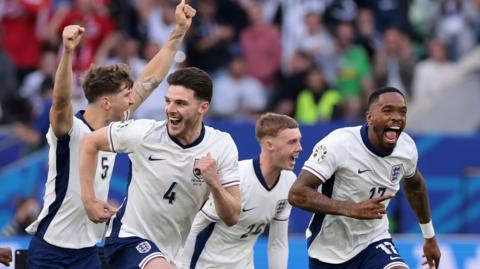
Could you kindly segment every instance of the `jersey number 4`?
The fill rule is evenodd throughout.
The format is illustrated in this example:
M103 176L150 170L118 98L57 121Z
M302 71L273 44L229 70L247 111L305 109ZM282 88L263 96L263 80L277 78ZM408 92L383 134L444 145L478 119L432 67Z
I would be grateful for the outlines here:
M173 182L165 194L164 193L163 199L165 199L169 201L169 204L173 204L173 203L175 200L176 192L174 191L175 185L176 187L177 182Z

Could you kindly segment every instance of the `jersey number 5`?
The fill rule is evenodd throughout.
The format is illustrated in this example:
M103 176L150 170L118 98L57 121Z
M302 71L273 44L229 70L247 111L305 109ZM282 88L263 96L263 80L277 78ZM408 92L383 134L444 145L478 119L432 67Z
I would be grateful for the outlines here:
M173 191L177 183L178 182L173 182L165 194L164 193L163 199L165 199L169 201L169 204L173 204L173 203L175 200L176 193L177 192Z
M107 173L108 173L109 166L107 160L108 162L108 158L106 157L102 157L101 161L101 165L102 171L101 178L104 179L107 177Z

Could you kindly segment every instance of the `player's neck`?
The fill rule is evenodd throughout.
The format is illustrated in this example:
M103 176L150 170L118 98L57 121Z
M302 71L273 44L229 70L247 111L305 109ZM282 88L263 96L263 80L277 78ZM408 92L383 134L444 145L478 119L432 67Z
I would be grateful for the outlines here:
M108 123L107 117L104 114L104 113L94 106L90 105L88 105L83 116L85 120L93 129L97 130L106 126Z
M260 157L260 169L265 180L269 188L270 188L275 185L279 177L281 170L275 166L271 158L268 157L267 154L262 154L261 152Z
M199 138L202 131L202 121L199 121L195 126L189 130L187 130L183 133L176 136L174 137L183 145L187 145L191 144Z

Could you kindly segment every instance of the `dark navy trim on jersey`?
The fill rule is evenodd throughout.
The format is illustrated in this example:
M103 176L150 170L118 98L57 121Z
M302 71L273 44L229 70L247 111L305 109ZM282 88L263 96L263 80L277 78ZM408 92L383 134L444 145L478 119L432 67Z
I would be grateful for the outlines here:
M190 265L190 269L195 269L196 265L201 254L209 238L213 232L216 223L211 223L199 233L196 239L194 250L191 261Z
M253 162L254 171L258 180L265 189L270 192L272 190L273 190L278 183L281 175L281 172L279 175L277 179L271 188L268 185L263 175L261 170L259 157L257 157L253 159L252 164Z
M168 125L167 128L167 133L171 140L179 146L184 149L190 148L195 146L201 143L205 135L205 127L203 123L202 122L202 127L201 132L198 138L190 144L184 145L175 137L171 136L168 131Z
M319 213L315 214L313 219L309 227L309 231L310 230L312 234L307 240L307 248L309 248L311 244L319 233L321 229L325 215L326 214L317 214ZM322 185L322 194L329 198L333 197L332 196L333 188L335 180L335 174L333 174L330 179L326 181L327 182Z
M75 118L76 117L86 124L86 125L92 132L96 130L95 129L91 127L85 119L84 116L85 110L81 110L79 111L75 114Z
M129 157L129 171L127 185L127 194L123 203L122 204L121 208L119 210L116 214L116 216L113 221L112 227L112 231L110 235L110 237L118 237L121 227L122 224L121 219L122 219L125 212L128 200L128 191L132 178L132 163Z
M360 130L361 137L364 144L372 153L380 157L385 157L390 155L392 153L382 153L375 149L368 137L368 126L367 124L363 124Z
M56 165L55 188L55 199L51 205L49 206L47 215L42 219L37 229L36 236L43 238L49 226L62 204L66 194L68 188L70 161L70 149L69 145L70 141L70 135L67 135L57 140L56 157Z

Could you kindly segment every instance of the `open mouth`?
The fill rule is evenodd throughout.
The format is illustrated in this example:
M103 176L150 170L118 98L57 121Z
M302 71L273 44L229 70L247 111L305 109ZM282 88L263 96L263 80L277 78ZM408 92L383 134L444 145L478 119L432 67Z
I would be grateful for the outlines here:
M293 154L295 155L291 155L289 158L292 163L295 163L297 158L298 158L299 154Z
M396 143L399 137L401 132L401 128L398 126L393 126L385 128L384 133L384 138L386 142L392 144Z
M169 121L172 126L176 126L179 125L182 120L181 118L177 118L171 117L170 119L169 117Z

